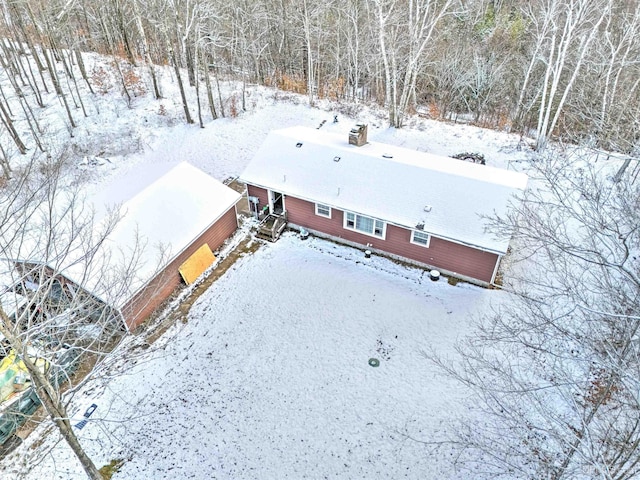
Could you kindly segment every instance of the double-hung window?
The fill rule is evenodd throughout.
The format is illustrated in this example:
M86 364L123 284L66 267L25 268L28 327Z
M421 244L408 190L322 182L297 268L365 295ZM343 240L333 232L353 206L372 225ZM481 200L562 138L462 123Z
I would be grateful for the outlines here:
M322 217L331 218L331 207L326 205L316 203L315 206L315 214Z
M345 212L345 216L344 227L347 229L356 231L362 233L380 238L384 238L386 228L385 223L380 220L364 216L350 212Z
M412 233L411 239L411 243L419 245L426 247L429 247L430 237L430 235L424 232L415 230Z

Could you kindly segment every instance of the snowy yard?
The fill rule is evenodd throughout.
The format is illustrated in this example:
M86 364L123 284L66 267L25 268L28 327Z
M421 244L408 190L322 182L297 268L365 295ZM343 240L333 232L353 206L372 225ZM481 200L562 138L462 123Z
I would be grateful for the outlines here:
M113 478L136 479L403 478L438 479L457 478L447 462L421 441L439 440L449 419L465 417L465 389L438 375L420 351L428 346L451 355L453 342L470 331L472 317L485 310L489 300L500 300L506 294L462 284L433 283L422 269L409 269L382 258L365 259L360 251L314 239L303 243L294 237L286 237L240 260L198 300L186 324L179 323L155 343L145 359L123 364L107 378L93 378L73 400L69 409L76 423L90 404L99 404L88 425L78 432L82 444L98 467L123 458L124 468ZM164 82L168 100L159 103L149 95L138 98L133 108L124 108L118 93L92 99L102 113L81 119L73 141L72 167L67 174L81 178L94 201L124 202L179 162L186 161L221 180L239 176L271 129L300 125L314 128L326 121L323 130L346 135L356 122L368 123L370 140L443 155L470 151L484 153L489 165L522 169L530 155L518 136L474 127L413 118L403 130L388 129L380 111L363 106L355 119L340 113L339 104L323 101L317 109L306 105L306 97L290 95L284 101L274 89L256 87L249 90L249 109L236 118L223 118L207 123L205 129L182 124L177 88L165 71ZM60 439L47 420L0 466L0 479L86 479L71 451L62 442L40 463L40 454ZM51 123L59 126L61 144L68 142L59 113L47 108ZM382 361L376 369L366 363L372 356ZM86 161L93 155L101 158L95 165ZM169 116L158 114L166 105ZM330 122L339 113L339 123ZM222 88L235 89L233 82Z
M127 338L119 348L124 352L104 377L97 375L81 386L68 407L75 425L90 404L99 405L83 430L75 429L83 448L98 467L119 459L124 462L114 480L185 479L377 479L466 480L477 475L455 472L449 447L434 448L428 443L446 439L449 421L467 419L474 427L493 420L471 417L472 392L449 378L441 377L421 352L430 348L455 361L454 341L471 333L474 318L488 311L488 305L509 300L508 294L463 283L431 282L425 270L409 268L379 257L365 259L361 251L318 239L303 241L289 233L276 243L264 245L252 254L242 257L196 301L185 322L174 321L168 331L147 349L139 348L149 330ZM118 84L99 94L84 93L87 113L82 116L76 104L73 115L78 125L71 131L62 104L53 92L44 96L44 108L33 109L49 151L65 153L64 179L75 179L95 205L97 217L104 215L103 203L124 203L183 160L222 180L239 177L271 130L301 125L347 136L356 123L368 124L369 140L445 156L467 152L483 154L488 165L527 172L541 158L531 150L532 138L471 126L408 116L403 129L388 128L387 111L375 105L345 103L316 98L312 107L308 97L232 80L221 82L221 94L229 108L246 86L246 109L216 120L205 117L205 128L185 124L182 104L172 68L156 67L164 98L155 100L149 91L126 102ZM0 465L0 480L78 480L87 478L80 465L47 418ZM13 149L12 167L23 168L39 148L28 133L31 125L13 115L30 154L21 156ZM100 72L111 61L99 55L84 54L87 70ZM4 69L0 86L19 112L18 97L10 83L9 69ZM597 166L613 175L623 162L603 154ZM506 279L531 268L528 263L512 265L504 263ZM567 440L575 435L572 424L559 416ZM579 451L564 444L549 452ZM186 311L187 303L173 302L174 311ZM545 456L537 452L525 460L542 461ZM508 439L518 441L518 432L505 431ZM376 369L367 363L371 357L381 360ZM579 154L589 159L594 152L585 149ZM194 104L194 89L186 91ZM530 186L543 181L532 177Z
M99 407L89 425L78 434L98 466L117 458L128 458L116 479L205 478L261 479L278 478L455 478L425 444L413 440L436 441L447 420L465 415L464 391L447 379L437 376L432 366L421 355L421 349L432 345L447 354L456 338L468 331L473 312L482 309L490 298L499 299L505 294L460 283L453 287L443 280L431 282L426 271L404 267L382 258L365 259L360 251L317 239L302 241L290 233L276 243L262 246L256 253L241 259L198 300L191 310L188 323L177 325L155 344L162 347L123 376L113 379L103 394L80 395L76 401L96 402ZM62 443L50 457L31 472L28 478L83 478L82 470ZM370 357L381 359L378 369L367 365Z

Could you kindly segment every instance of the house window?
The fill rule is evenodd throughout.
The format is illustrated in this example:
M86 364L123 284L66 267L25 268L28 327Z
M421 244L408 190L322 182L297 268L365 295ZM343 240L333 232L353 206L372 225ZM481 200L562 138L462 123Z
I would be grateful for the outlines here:
M424 232L418 231L412 231L411 243L419 245L426 247L429 247L430 237L430 235Z
M347 229L354 230L369 235L375 236L381 238L385 238L385 223L379 220L349 212L346 211L344 227Z
M316 203L315 206L315 211L316 215L328 218L331 218L331 207L330 207L326 205Z

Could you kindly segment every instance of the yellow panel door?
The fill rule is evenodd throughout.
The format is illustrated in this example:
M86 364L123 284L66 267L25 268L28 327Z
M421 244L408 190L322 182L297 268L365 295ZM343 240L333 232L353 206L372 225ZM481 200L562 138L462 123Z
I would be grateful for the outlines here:
M179 272L187 285L189 285L195 281L203 272L213 264L216 259L208 244L206 243L197 249L179 268Z

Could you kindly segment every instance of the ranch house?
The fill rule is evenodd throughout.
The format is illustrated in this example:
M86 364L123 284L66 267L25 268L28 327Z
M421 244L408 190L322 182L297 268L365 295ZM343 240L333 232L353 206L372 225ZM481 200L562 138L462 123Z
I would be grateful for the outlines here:
M486 228L486 217L507 214L511 204L526 187L528 177L521 173L434 155L409 149L367 141L367 125L358 125L346 136L303 127L296 127L272 131L240 177L247 185L250 207L257 216L267 211L272 214L285 213L290 226L308 230L311 234L324 237L439 271L470 282L486 286L494 283L501 259L507 252L510 238L497 235Z

